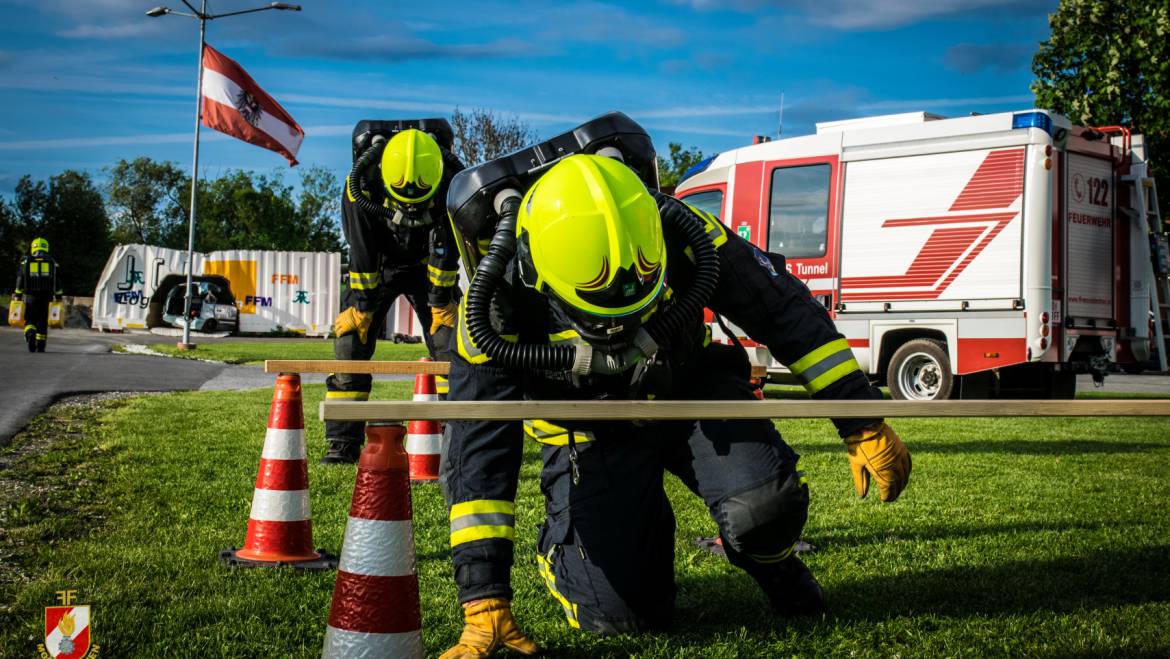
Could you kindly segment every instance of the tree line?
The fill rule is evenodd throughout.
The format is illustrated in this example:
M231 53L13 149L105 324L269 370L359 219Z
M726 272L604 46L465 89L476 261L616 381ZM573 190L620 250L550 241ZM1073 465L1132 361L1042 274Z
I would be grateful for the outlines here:
M11 290L18 262L36 236L50 241L53 256L61 266L59 284L68 295L91 295L111 250L115 244L142 243L185 250L191 189L190 176L177 164L140 157L133 160L121 160L104 170L106 182L99 185L86 171L67 170L40 181L26 175L18 181L12 201L0 200L0 267L11 269L13 277L0 285L0 290ZM339 251L342 246L339 224L341 184L337 176L319 165L299 170L299 191L279 175L232 170L217 178L199 180L195 245L201 251L248 249L304 251Z

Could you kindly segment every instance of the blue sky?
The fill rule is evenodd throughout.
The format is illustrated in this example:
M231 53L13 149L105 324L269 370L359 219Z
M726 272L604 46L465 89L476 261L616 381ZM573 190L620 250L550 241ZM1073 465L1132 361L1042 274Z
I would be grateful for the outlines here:
M784 134L812 133L815 121L917 110L953 115L1030 107L1030 60L1058 0L667 0L635 2L436 1L427 2L303 0L304 12L267 12L209 22L208 42L242 64L307 130L298 160L344 173L349 167L348 135L357 119L447 115L453 107L481 107L522 117L542 136L553 135L601 112L619 108L647 127L661 153L672 140L712 153L748 143L753 133L775 133L780 92L785 94ZM160 0L0 0L0 194L9 194L22 174L44 177L65 168L85 169L102 179L102 168L119 159L144 155L190 166L194 105L197 23L177 16L150 18L143 13ZM200 172L208 177L234 167L291 174L281 156L205 130ZM210 11L223 12L265 4L251 0L211 0Z

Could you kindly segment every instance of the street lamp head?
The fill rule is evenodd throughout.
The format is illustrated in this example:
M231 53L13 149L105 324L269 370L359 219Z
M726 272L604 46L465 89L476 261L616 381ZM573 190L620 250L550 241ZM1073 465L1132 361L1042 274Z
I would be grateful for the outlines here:
M165 15L170 11L167 7L163 6L159 6L148 10L146 13L147 16L152 17L159 17Z
M271 9L298 11L301 11L301 6L293 4L280 2L271 2L270 5Z

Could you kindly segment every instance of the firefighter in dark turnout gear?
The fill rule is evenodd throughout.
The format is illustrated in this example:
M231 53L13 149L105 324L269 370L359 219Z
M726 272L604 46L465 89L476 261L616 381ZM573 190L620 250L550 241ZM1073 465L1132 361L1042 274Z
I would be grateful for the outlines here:
M18 300L23 300L25 305L25 336L29 352L44 352L47 340L48 328L49 306L51 301L61 301L62 292L57 285L57 262L49 255L49 242L43 238L37 238L31 242L30 256L23 258L17 276L14 297Z
M783 256L765 253L724 228L718 220L648 188L620 161L596 155L572 155L555 164L526 193L498 201L499 227L463 301L450 376L450 400L595 399L752 400L749 360L741 347L712 344L701 314L704 306L729 319L789 367L816 399L880 399L822 306L786 270ZM464 634L443 658L485 657L501 646L527 653L537 648L517 627L510 613L516 491L524 434L543 445L541 483L547 510L536 541L538 571L572 627L609 635L659 629L670 622L675 594L673 577L674 515L663 489L663 472L670 471L704 501L718 526L729 560L757 581L780 616L819 614L826 609L820 586L793 551L807 517L808 489L796 455L768 420L734 420L690 422L547 422L536 419L522 422L452 421L443 470L454 572L465 617ZM911 457L893 430L878 418L833 421L846 444L862 497L871 476L879 482L882 501L894 501L908 482ZM487 317L474 307L490 299Z
M449 361L447 352L457 311L458 251L454 245L443 202L450 179L464 166L429 134L413 128L396 133L388 142L376 140L355 160L370 163L363 170L357 164L347 181L342 206L344 233L350 249L349 290L345 309L335 321L335 358L370 360L387 312L400 294L406 297L418 317L430 355L434 360ZM322 463L351 463L357 460L364 436L363 422L327 422L326 437L329 449ZM327 399L368 400L373 377L360 374L332 374L327 380ZM373 166L374 159L380 159L380 166Z

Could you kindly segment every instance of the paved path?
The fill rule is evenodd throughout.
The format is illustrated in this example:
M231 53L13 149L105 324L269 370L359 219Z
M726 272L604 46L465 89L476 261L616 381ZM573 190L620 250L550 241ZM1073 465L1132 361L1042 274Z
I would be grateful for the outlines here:
M112 346L122 343L172 342L173 338L148 335L112 335L83 330L51 330L46 353L28 354L21 330L0 326L0 445L4 444L34 416L58 398L66 394L114 391L162 391L207 389L230 390L271 387L275 377L264 373L259 367L229 365L192 360L115 353ZM303 377L305 383L324 382L324 375L307 375Z

